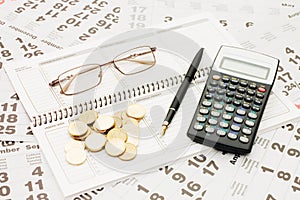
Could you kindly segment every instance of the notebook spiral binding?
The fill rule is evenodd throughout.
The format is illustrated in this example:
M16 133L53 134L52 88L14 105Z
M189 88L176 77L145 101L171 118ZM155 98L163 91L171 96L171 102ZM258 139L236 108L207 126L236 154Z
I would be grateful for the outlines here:
M32 123L33 127L41 126L45 124L49 124L53 122L53 121L57 121L72 117L82 113L83 112L89 110L101 108L122 101L145 94L152 92L161 90L168 87L175 86L179 84L183 81L185 74L180 75L149 83L130 89L122 91L108 95L76 105L71 106L59 109L59 110L46 113L35 116ZM199 68L195 75L195 81L205 77L209 76L210 71L212 66L208 66L210 67Z

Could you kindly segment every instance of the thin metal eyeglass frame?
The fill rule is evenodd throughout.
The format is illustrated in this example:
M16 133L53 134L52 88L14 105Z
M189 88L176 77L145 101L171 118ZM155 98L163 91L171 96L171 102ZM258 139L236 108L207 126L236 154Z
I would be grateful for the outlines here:
M60 93L65 95L68 96L79 94L87 91L98 86L101 82L102 78L102 67L104 66L113 64L114 68L116 68L121 74L126 75L131 75L135 74L140 73L147 70L152 67L156 64L156 60L154 52L155 52L157 48L155 47L145 46L141 46L129 50L122 53L115 57L116 58L127 52L129 52L133 50L146 47L150 49L150 51L144 52L137 54L133 54L124 58L118 60L114 59L113 60L103 64L88 64L73 68L62 73L58 76L58 78L50 82L49 85L51 87L55 87L53 86L59 85L61 90ZM79 75L95 69L99 67L100 72L98 76L99 76L99 82L94 86L82 91L75 93L65 93L65 92L69 87L74 79ZM119 68L116 64L116 62L132 59L136 58L136 57L144 55L150 53L152 53L154 59L153 62L151 60L151 65L147 68L143 70L137 72L131 73L125 73L121 70ZM74 75L68 76L65 78L61 80L60 79L61 76L75 69L80 68L87 66L91 66L89 65L95 65L95 67L88 70L77 73ZM137 62L141 64L150 64L144 61L130 60L133 62ZM68 84L67 83L64 87L59 83L66 80L70 80Z

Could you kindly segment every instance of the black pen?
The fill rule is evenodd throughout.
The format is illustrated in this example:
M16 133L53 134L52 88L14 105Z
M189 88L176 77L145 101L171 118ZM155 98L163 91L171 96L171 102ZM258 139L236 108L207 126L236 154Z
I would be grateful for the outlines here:
M191 82L194 78L196 72L202 58L203 54L204 48L201 48L195 56L182 83L179 88L168 111L167 115L162 125L161 135L164 135L166 131L181 103L186 93Z

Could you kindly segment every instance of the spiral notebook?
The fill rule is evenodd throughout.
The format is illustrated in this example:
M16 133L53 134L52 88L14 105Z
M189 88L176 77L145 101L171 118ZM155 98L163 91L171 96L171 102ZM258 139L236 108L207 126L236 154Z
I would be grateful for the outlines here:
M205 79L209 73L213 58L216 54L220 45L238 45L220 25L208 15L200 15L166 26L140 30L115 36L108 40L92 46L85 46L60 52L60 55L52 55L40 60L36 60L35 64L29 63L20 63L6 68L10 78L32 122L33 131L60 187L63 194L67 196L138 173L151 170L155 167L198 152L207 148L201 145L194 143L185 135L203 89ZM107 156L104 152L94 153L88 153L87 162L79 166L71 166L66 162L64 154L64 145L70 138L67 132L68 122L77 118L79 114L86 110L94 109L98 111L99 115L106 114L111 115L115 112L125 110L130 103L139 103L146 108L147 114L140 124L141 133L137 156L134 160L127 162ZM104 68L102 82L98 87L85 93L74 96L67 96L60 94L60 88L49 88L49 83L64 71L83 64L92 63L104 63L111 60L118 54L134 47L143 45L153 46L157 48L155 54L157 62L154 67L142 73L131 76L124 76L111 67ZM205 48L205 53L194 81L191 85L166 135L162 137L158 136L158 131L177 90L194 56L201 46ZM289 112L289 108L284 105L280 107L276 102L279 111L284 114ZM270 112L268 116L276 114Z

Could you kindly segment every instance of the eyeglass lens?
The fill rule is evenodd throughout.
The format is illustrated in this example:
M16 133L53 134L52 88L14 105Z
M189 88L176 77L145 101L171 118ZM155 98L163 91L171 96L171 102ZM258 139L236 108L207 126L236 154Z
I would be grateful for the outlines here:
M59 76L59 83L62 90L64 94L68 95L80 93L84 91L88 90L100 84L101 80L101 73L102 75L101 67L98 65L83 65L85 66L78 67L68 71L64 73Z

